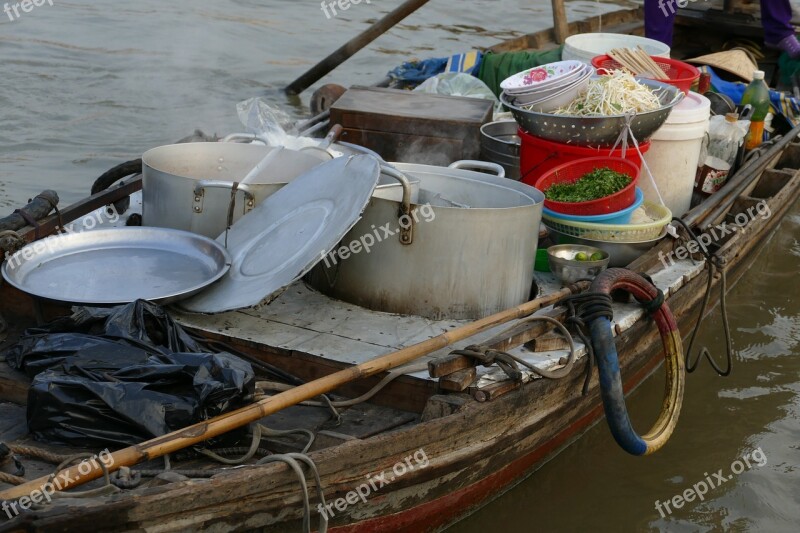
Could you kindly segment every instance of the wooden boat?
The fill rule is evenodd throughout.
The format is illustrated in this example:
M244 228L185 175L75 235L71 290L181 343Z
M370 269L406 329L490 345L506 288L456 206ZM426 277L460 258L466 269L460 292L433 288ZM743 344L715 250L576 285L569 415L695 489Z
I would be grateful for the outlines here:
M266 420L272 427L303 426L317 431L317 442L308 456L316 464L328 502L346 502L328 508L332 531L434 531L460 520L521 481L603 417L597 374L582 395L585 355L564 380L530 379L524 384L502 380L469 393L448 393L436 381L415 375L398 377L367 402L344 411L342 425L326 427L327 409L308 405ZM302 493L295 474L284 463L222 469L217 464L193 457L172 467L209 471L209 476L172 477L105 496L54 500L52 504L24 512L9 521L0 512L0 531L157 530L161 531L236 530L290 531L301 529L303 516ZM747 164L722 190L693 209L683 218L698 229L728 220L760 202L768 207L769 217L753 217L721 241L714 251L726 273L728 288L734 284L757 258L759 251L800 194L800 130L796 128ZM296 334L301 325L277 321L265 311L248 311L226 315L225 320L178 315L180 322L191 331L254 360L274 365L304 380L312 380L351 365L342 358L320 356L315 349L277 338L275 333ZM709 274L704 261L661 261L677 243L666 239L628 268L647 273L664 292L682 334L687 335L700 314ZM642 383L665 359L658 332L639 306L615 304L616 343L626 393ZM315 296L299 287L292 299L306 319L301 328L315 333L331 352L346 353L351 346L361 346L367 354L411 341L399 338L358 344L356 334L345 327L332 336L308 304ZM66 308L40 303L4 284L0 288L0 311L9 324L11 341L25 325L67 313ZM9 419L22 425L28 385L25 378L0 362L0 406ZM75 220L139 190L141 179L130 179L119 187L95 195L60 211L63 221ZM542 335L542 325L521 321L477 340L498 350L511 350ZM604 26L634 32L642 18L636 9L604 16ZM516 39L494 48L505 50L546 46L553 34L549 31ZM353 383L336 391L347 398L363 394L378 384L380 376ZM264 441L275 452L297 451L303 446L296 441L276 437ZM420 339L445 330L453 324L433 324L408 318L407 324L431 330ZM39 238L54 230L59 218L54 215L40 222ZM31 460L28 469L37 474L51 472L54 466ZM572 32L598 29L597 19L569 26ZM398 317L362 316L373 325L399 321ZM369 482L373 482L368 498L347 498ZM712 299L717 300L723 278L712 277ZM560 306L544 312L563 321L567 310ZM11 427L0 426L0 440L15 440ZM366 313L342 303L336 313ZM29 227L20 234L31 241L36 231ZM559 364L551 359L539 361L543 368ZM35 444L57 454L67 451ZM146 468L161 468L155 461Z

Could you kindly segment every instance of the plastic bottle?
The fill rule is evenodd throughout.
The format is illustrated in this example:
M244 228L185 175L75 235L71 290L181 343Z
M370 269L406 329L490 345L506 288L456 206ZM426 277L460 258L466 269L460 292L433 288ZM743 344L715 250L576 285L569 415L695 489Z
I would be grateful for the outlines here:
M763 137L764 125L764 121L770 110L770 100L769 89L764 80L764 71L756 70L753 75L753 80L746 89L743 95L741 103L743 105L749 104L753 106L753 111L749 133L744 147L748 150L756 148L761 144Z
M743 120L738 120L738 113L729 113L724 116L715 116L711 117L708 134L701 150L701 154L695 179L695 191L707 195L714 193L725 183L736 161L738 149L742 144L750 126L750 122Z

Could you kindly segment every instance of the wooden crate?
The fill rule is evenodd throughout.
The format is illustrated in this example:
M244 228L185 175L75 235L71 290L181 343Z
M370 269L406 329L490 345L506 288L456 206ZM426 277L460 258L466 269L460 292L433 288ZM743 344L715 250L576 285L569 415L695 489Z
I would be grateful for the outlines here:
M492 119L493 101L481 99L438 95L391 89L353 86L331 108L331 124L341 124L345 130L339 139L372 149L388 161L443 165L464 159L480 159L480 127Z

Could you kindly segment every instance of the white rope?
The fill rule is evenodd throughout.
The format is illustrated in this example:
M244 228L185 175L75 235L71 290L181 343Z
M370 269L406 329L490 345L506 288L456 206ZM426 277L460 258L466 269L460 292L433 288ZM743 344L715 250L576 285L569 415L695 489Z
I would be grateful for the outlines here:
M626 114L625 120L625 124L609 153L613 153L617 146L621 146L621 155L624 159L628 146L628 138L629 136L640 158L644 170L656 194L661 205L665 205L661 194L653 176L640 149L639 144L632 131L631 127L631 123L636 114L636 112Z
M259 460L257 464L262 465L277 462L282 462L286 464L294 471L297 476L301 486L301 495L303 503L303 529L304 533L311 533L311 511L308 485L305 478L305 473L297 461L305 463L309 468L314 476L322 509L326 507L326 501L324 495L320 476L317 468L315 464L306 454L290 453L286 454L272 455ZM324 513L320 513L320 524L318 529L318 533L326 533L328 528L328 516Z

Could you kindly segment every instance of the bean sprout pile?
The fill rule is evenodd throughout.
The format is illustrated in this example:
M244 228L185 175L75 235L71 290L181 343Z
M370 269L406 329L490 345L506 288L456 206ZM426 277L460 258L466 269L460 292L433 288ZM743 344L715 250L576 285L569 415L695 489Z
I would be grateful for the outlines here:
M603 76L591 81L584 93L567 106L555 110L552 114L561 115L586 116L606 116L626 114L632 112L640 113L657 110L662 106L659 99L650 88L640 83L628 72L621 70L615 70L612 74Z

